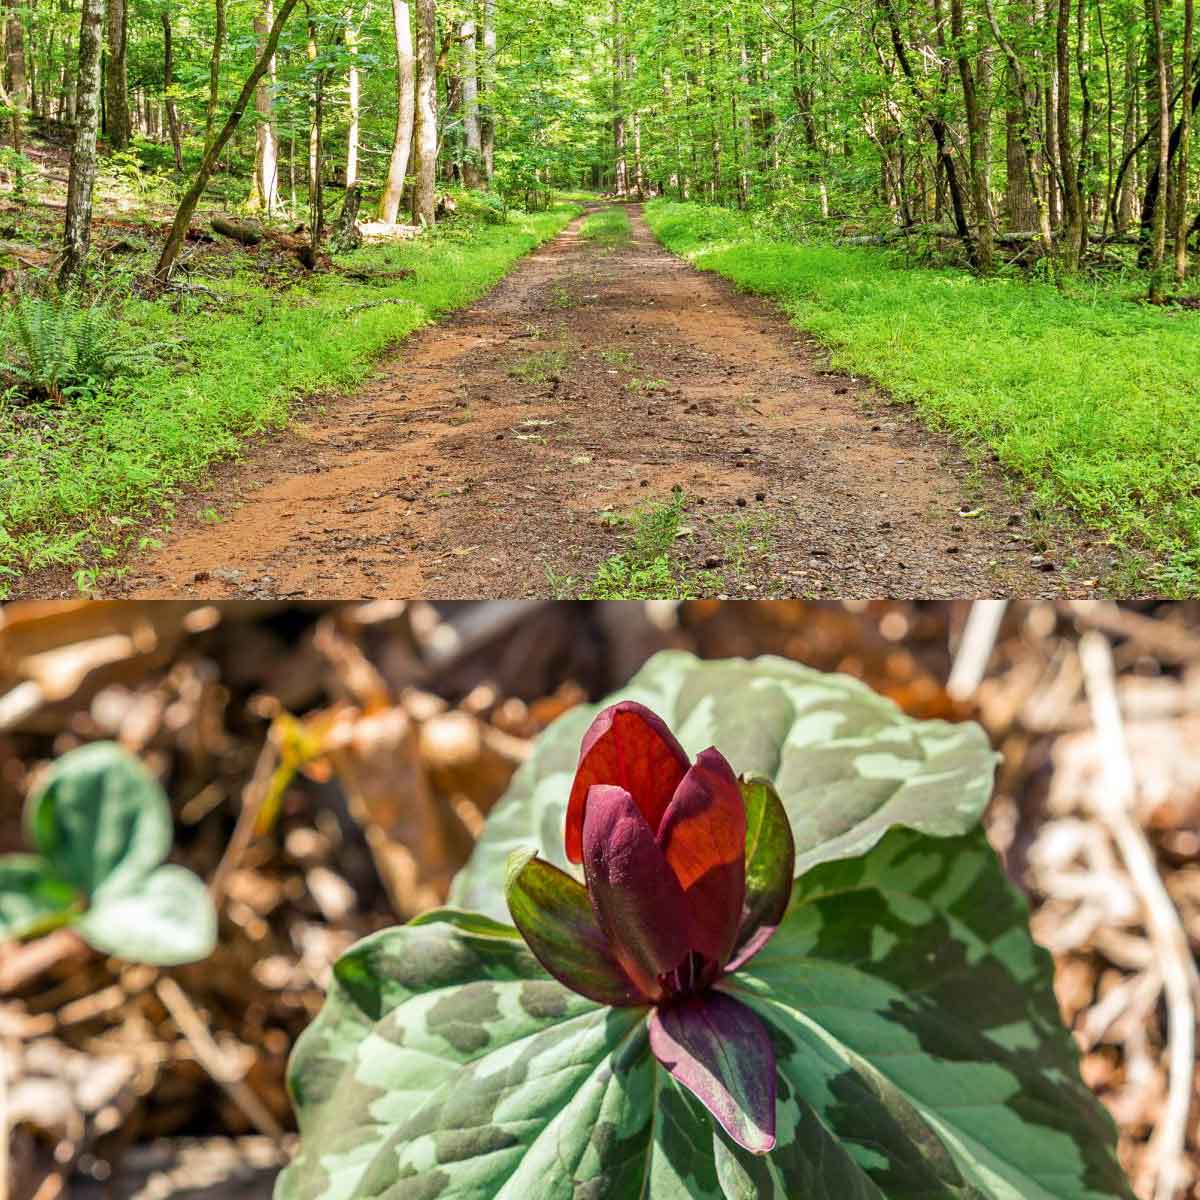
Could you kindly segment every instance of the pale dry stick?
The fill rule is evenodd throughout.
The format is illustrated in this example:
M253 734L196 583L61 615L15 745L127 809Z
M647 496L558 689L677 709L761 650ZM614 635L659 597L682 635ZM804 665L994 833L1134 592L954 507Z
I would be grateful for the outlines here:
M1089 630L1080 640L1079 653L1097 741L1103 760L1103 785L1090 797L1094 811L1105 822L1121 854L1145 910L1148 928L1155 947L1167 1005L1169 1082L1167 1098L1151 1142L1156 1174L1154 1200L1174 1200L1185 1184L1184 1150L1195 1066L1196 1013L1192 994L1197 985L1197 973L1184 927L1159 874L1151 846L1131 814L1137 785L1123 730L1110 645L1102 634Z
M260 811L269 791L270 782L278 760L278 748L273 737L269 735L260 752L252 778L242 790L242 806L233 834L209 883L209 895L215 907L219 908L231 873L237 866L253 839Z
M980 599L973 602L959 643L946 689L953 700L966 700L973 696L983 678L1008 602L1002 599Z
M1200 635L1176 624L1119 608L1115 603L1107 601L1079 600L1066 602L1068 610L1081 624L1095 628L1111 635L1129 638L1162 660L1179 664L1200 659Z
M257 1095L229 1064L197 1010L178 983L170 977L160 977L155 986L156 992L195 1054L197 1059L209 1074L226 1092L255 1128L279 1145L283 1143L284 1131Z
M8 1095L9 1052L6 1042L0 1041L0 1052L4 1057L4 1061L0 1063L0 1200L9 1200L10 1191L9 1174L10 1154L9 1149L10 1139Z

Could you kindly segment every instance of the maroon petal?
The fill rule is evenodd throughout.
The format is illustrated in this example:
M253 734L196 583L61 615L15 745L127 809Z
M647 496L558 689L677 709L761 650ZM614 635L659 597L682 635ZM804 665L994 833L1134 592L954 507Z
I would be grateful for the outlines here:
M618 786L598 785L589 790L583 834L583 860L588 890L599 921L619 962L643 993L657 1000L663 993L658 978L678 967L690 951L688 910L683 891L659 849L649 825L630 794Z
M723 964L732 952L741 919L745 889L746 812L738 782L725 758L711 747L700 754L680 784L661 821L657 841L685 894L691 918L691 946L713 961Z
M536 856L533 850L514 851L508 862L506 896L512 919L532 952L548 972L574 991L608 1006L635 1005L647 1002L614 957L608 941L600 926L585 888L577 880Z
M649 1017L649 1042L653 1054L674 1079L696 1096L734 1141L755 1154L765 1154L775 1146L776 1068L774 1051L767 1029L760 1019L742 1003L723 992L715 990L658 1008Z
M664 722L644 705L626 700L606 708L593 721L582 741L579 762L569 798L565 835L567 857L572 862L582 862L584 814L589 789L596 784L610 784L623 788L632 795L653 831L657 830L662 815L689 766L689 759Z

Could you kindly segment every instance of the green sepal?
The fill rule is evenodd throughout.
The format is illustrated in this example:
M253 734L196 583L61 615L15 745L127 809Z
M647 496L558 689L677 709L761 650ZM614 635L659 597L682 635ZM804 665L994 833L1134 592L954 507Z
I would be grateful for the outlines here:
M537 959L558 981L598 1002L610 1005L631 1005L643 1002L639 992L614 956L597 919L585 886L566 873L536 857L534 850L516 850L508 858L506 896L514 924Z

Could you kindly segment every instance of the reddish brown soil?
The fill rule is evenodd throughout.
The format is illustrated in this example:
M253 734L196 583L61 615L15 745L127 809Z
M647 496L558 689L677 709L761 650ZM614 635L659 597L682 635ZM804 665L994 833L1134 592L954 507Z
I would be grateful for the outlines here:
M579 237L579 222L535 253L475 306L409 340L364 391L331 403L219 473L213 486L193 499L162 550L133 565L123 595L520 597L584 587L604 558L623 549L630 533L600 514L666 499L677 485L690 498L678 547L679 571L705 590L730 595L942 596L1087 594L1093 583L1064 568L1060 554L993 470L972 468L958 450L867 384L827 370L825 353L762 300L738 294L723 279L696 271L660 248L634 208L632 243L611 250ZM213 525L197 515L210 505L223 517Z

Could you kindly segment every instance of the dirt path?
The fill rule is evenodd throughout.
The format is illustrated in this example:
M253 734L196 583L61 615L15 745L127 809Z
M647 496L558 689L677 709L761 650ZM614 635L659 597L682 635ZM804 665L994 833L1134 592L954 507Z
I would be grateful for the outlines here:
M707 592L731 595L942 596L1087 594L1090 582L1063 567L1057 548L1030 526L1037 516L1011 499L996 474L970 466L960 452L863 383L823 369L827 356L768 305L680 262L658 246L636 209L631 243L611 249L580 237L577 221L471 308L409 340L368 386L220 471L214 485L193 500L162 550L134 564L122 595L521 597L572 591L628 541L630 531L612 516L683 490L690 499L676 543L684 574Z

